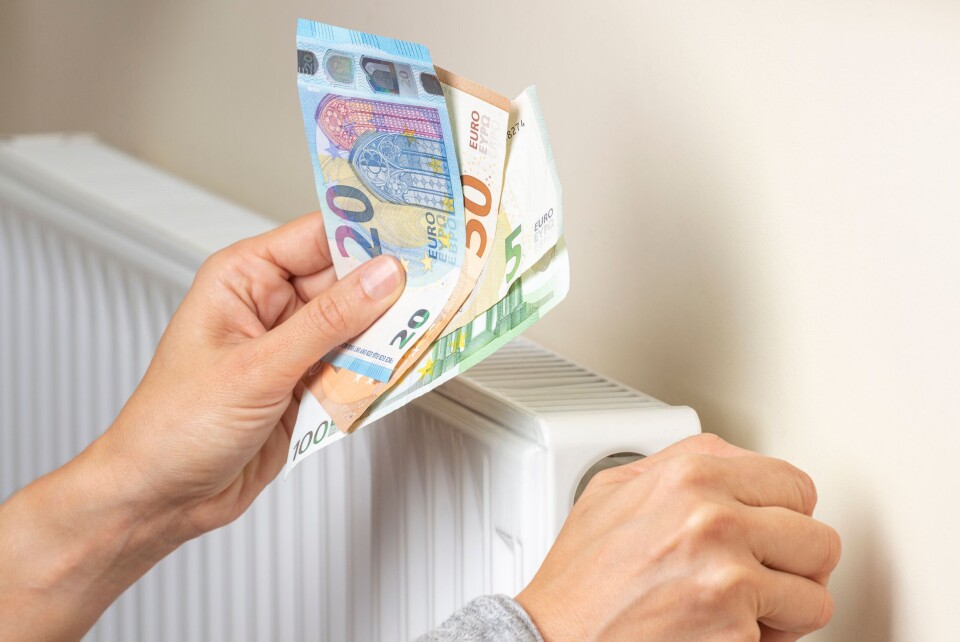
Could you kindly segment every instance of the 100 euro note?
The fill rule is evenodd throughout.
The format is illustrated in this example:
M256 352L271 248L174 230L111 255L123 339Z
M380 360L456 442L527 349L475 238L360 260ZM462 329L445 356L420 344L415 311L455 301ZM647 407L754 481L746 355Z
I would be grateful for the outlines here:
M372 404L400 379L407 368L416 363L458 311L473 289L496 245L492 241L496 224L495 207L500 201L506 151L505 132L510 102L499 94L446 71L441 71L443 90L451 117L458 158L461 168L466 221L464 231L466 254L458 283L434 325L420 336L411 350L404 355L387 382L382 382L325 364L318 372L307 377L307 388L343 432L350 432L353 425Z
M459 168L445 98L425 46L300 19L297 32L298 85L305 130L334 267L340 278L371 258L383 253L398 257L407 269L407 286L397 303L364 333L330 352L323 361L377 381L388 382L407 351L440 322L446 307L461 283L465 254L465 220Z

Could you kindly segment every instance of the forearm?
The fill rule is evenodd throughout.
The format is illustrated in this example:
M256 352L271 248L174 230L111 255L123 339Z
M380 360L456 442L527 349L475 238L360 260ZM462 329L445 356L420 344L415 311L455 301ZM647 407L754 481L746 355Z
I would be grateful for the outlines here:
M0 640L48 639L53 640L79 639L122 592L179 544L169 512L140 503L134 478L111 456L109 446L100 440L64 466L21 489L0 506Z

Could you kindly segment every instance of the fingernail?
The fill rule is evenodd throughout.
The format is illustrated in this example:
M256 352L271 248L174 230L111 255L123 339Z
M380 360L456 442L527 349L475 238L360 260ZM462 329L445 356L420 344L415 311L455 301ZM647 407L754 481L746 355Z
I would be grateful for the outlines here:
M361 287L370 298L377 300L383 299L392 294L400 283L401 275L401 268L397 260L387 256L381 256L369 262L364 266L360 281Z

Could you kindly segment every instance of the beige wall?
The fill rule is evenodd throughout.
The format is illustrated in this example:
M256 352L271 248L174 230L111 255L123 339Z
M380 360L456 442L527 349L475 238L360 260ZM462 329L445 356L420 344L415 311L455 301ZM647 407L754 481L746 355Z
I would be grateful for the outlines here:
M960 5L954 2L746 2L622 2L603 0L576 4L495 0L475 6L453 1L253 2L209 1L43 3L5 0L0 7L0 133L90 129L109 142L275 218L288 218L317 206L298 108L294 70L294 26L298 15L427 43L438 62L511 95L537 82L565 188L566 231L572 257L573 287L568 300L530 333L548 345L672 403L689 403L700 412L705 428L751 447L795 461L813 474L821 489L820 515L844 535L845 557L835 577L839 614L818 640L956 640L955 610L960 602L960 399L960 259Z

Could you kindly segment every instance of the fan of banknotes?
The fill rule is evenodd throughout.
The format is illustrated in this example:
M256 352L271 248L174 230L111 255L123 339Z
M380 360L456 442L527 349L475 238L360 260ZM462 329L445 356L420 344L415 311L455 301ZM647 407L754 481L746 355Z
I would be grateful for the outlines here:
M286 467L287 473L307 456L400 407L474 365L529 327L566 295L570 278L563 235L561 189L535 89L530 87L513 100L433 64L426 46L300 19L297 32L298 86L306 135L335 270L339 278L380 253L398 257L407 272L407 286L397 303L364 333L329 353L308 373Z

